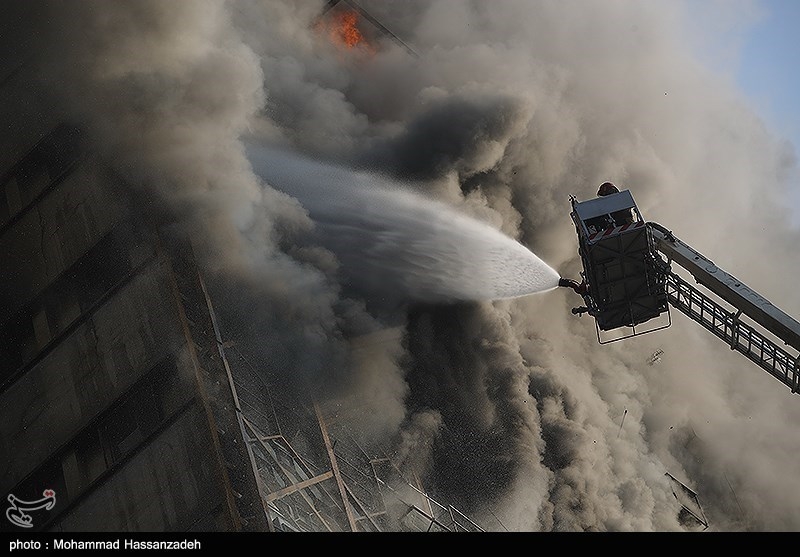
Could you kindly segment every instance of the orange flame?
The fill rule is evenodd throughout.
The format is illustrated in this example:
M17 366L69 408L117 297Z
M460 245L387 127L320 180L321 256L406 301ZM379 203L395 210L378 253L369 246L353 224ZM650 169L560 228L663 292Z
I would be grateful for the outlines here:
M317 23L316 29L327 33L334 44L342 46L348 49L352 49L357 48L364 49L372 54L375 50L360 30L358 26L359 14L354 10L336 12L327 23Z
M334 28L333 32L338 40L347 46L348 48L352 48L365 41L363 34L357 27L358 15L354 10L337 14L337 27Z

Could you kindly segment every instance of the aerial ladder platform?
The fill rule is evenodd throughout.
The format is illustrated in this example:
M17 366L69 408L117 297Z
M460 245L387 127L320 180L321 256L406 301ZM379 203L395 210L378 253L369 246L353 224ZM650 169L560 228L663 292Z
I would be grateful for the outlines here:
M583 267L581 282L562 278L559 285L572 288L583 297L585 305L572 309L573 314L587 313L594 317L599 342L603 344L663 329L671 325L670 307L674 308L702 326L795 392L800 391L800 323L737 278L728 273L658 223L645 221L628 189L582 202L571 196L572 209L571 216L576 228ZM701 288L683 278L673 268L674 264L689 272Z

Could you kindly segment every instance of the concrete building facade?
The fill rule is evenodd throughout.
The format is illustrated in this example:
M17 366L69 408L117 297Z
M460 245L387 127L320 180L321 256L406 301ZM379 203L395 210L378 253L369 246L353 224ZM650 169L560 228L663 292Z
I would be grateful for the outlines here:
M28 512L34 530L259 530L270 529L254 473L253 458L245 439L235 389L219 343L212 309L189 248L162 241L155 226L125 202L124 184L85 149L80 128L50 118L54 111L19 92L28 91L26 67L11 67L0 77L3 117L7 124L0 177L0 487L4 502L20 501L17 507L42 498L44 490L54 491L55 507ZM0 530L23 530L3 516Z

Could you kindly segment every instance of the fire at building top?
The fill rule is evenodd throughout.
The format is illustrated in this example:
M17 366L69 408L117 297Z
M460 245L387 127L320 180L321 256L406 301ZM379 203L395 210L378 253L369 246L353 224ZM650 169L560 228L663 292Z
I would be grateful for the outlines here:
M379 40L381 35L389 38L402 47L413 56L417 57L417 53L413 49L368 12L353 0L329 0L323 8L313 25L318 32L327 36L332 44L347 50L357 50L371 55L376 53L379 48Z
M358 26L358 13L352 9L348 11L340 11L334 14L325 21L321 20L317 23L317 27L328 35L332 43L343 46L349 49L358 48L364 48L369 51L374 51L374 45L367 41Z

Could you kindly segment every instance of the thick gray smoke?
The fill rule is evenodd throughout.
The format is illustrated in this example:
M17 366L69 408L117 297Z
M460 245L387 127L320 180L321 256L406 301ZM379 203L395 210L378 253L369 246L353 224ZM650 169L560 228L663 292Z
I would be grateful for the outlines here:
M323 0L208 0L193 2L117 1L25 2L39 43L43 84L93 135L105 154L151 204L192 235L212 277L225 277L229 288L216 294L228 328L274 378L326 378L317 396L360 408L359 432L365 448L395 438L394 452L412 464L426 487L484 524L520 531L668 531L681 529L667 471L697 491L713 530L800 530L799 399L775 380L675 311L670 329L610 345L598 345L592 320L569 313L581 301L568 289L510 300L397 307L389 318L372 312L370 294L351 291L341 279L338 255L315 238L316 194L296 198L270 183L269 168L257 174L244 145L264 141L311 157L410 181L419 192L514 238L565 276L578 277L579 263L567 196L592 197L601 181L610 180L630 189L647 219L659 222L792 315L800 316L800 299L785 288L800 270L796 248L800 233L789 221L787 178L797 166L793 148L777 141L725 80L700 64L689 46L692 15L683 2L479 0L364 1L365 8L414 49L415 55L362 20L363 40L349 47L318 18ZM355 350L355 338L384 329L388 321L401 324L399 337Z

